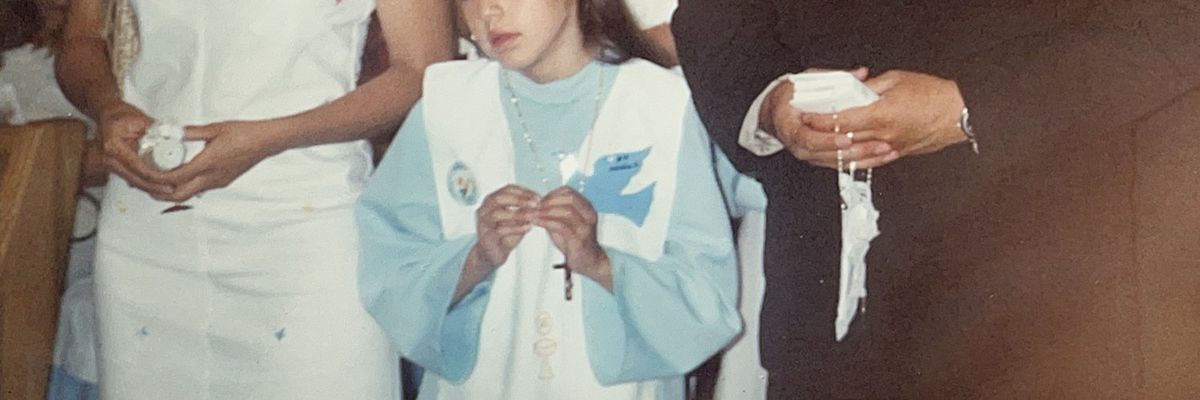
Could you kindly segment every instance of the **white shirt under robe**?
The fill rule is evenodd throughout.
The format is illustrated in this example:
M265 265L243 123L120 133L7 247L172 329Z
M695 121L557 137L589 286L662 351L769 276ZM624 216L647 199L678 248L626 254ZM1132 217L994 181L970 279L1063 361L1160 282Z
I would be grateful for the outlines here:
M659 380L650 394L643 390L630 399L684 399L683 375L721 349L741 329L737 308L737 269L729 222L715 178L707 135L688 97L678 160L678 179L662 255L653 261L605 246L613 268L613 293L581 274L575 274L576 289L583 293L572 301L581 301L588 362L599 383L606 386ZM437 381L459 382L470 378L475 368L487 305L498 297L529 294L493 292L495 272L452 307L451 301L467 255L477 238L472 234L447 241L440 218L436 179L431 166L424 99L414 107L360 200L357 213L363 245L359 282L364 304L405 356L427 369L421 398L457 398L438 394ZM541 160L557 160L556 154L580 146L592 122L601 69L604 75L604 101L610 92L621 66L593 62L571 77L540 85L517 73L509 74ZM479 96L498 96L508 123L514 155L516 183L542 194L564 184L560 179L544 184L523 136L507 91L501 85L498 93L483 93ZM561 272L554 271L560 278L552 284L562 302ZM498 399L507 383L499 380L495 383ZM461 118L472 118L475 111L464 107ZM534 370L506 372L513 375L539 374ZM680 79L664 71L665 79ZM592 398L583 392L572 398ZM558 173L557 162L547 167ZM488 194L480 192L479 203Z

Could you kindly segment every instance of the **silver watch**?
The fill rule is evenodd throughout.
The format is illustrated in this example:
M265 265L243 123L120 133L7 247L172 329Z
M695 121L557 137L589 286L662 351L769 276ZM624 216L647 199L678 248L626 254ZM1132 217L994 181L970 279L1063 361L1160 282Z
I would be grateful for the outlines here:
M975 154L979 154L979 147L976 135L969 120L970 115L968 107L963 107L958 124L958 126L963 132L972 146L972 149Z

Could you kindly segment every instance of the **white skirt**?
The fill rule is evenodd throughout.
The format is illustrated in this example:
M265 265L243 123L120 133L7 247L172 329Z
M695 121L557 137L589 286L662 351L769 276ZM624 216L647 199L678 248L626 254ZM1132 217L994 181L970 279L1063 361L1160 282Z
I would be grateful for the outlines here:
M101 214L95 278L100 346L100 392L103 399L289 399L399 399L399 360L381 330L358 301L356 278L358 244L353 215L353 200L358 194L344 191L324 201L272 202L248 201L245 191L215 190L188 202L194 209L166 214L160 212L172 204L157 202L114 176L111 180Z

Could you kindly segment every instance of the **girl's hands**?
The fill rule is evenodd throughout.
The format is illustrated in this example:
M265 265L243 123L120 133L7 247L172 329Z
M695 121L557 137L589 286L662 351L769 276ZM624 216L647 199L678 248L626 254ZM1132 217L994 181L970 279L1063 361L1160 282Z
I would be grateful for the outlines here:
M588 200L578 192L564 185L548 193L541 201L533 224L546 229L555 246L564 254L568 267L574 271L590 277L607 287L606 281L611 280L608 256L598 242L596 234L597 214Z
M555 246L564 254L568 266L574 271L591 278L610 290L612 286L611 265L607 255L597 240L596 228L598 217L590 202L578 192L566 186L553 190L542 197L527 189L514 185L508 185L487 196L476 213L476 228L478 240L468 256L464 273L457 292L459 297L470 288L475 280L503 264L528 231L535 225L546 230ZM469 274L473 279L464 279Z
M468 266L490 270L497 268L505 262L512 251L530 229L533 215L536 211L540 198L536 193L520 186L510 184L488 195L476 212L476 222L477 242L468 257Z

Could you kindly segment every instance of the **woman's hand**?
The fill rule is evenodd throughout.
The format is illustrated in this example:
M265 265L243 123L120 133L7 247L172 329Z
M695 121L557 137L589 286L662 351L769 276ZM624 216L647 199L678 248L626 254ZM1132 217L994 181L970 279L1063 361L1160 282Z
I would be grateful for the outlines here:
M117 102L102 111L97 119L103 155L103 164L108 170L124 179L129 185L145 192L156 198L164 198L172 194L174 187L162 181L162 174L149 165L137 154L140 139L154 121L139 109L125 102Z
M568 267L595 280L603 286L611 290L611 268L607 254L599 244L596 237L597 214L588 200L578 192L566 185L548 193L541 201L533 223L545 229L556 247L564 254Z
M266 140L271 136L265 133L258 122L246 122L238 121L217 123L201 126L186 127L185 141L206 141L204 149L193 159L178 168L162 175L164 182L174 187L174 191L159 200L182 202L207 190L226 187L252 167L264 159L278 152Z
M467 267L489 271L498 267L506 261L512 251L531 228L531 220L539 201L539 196L534 192L522 187L510 184L488 195L476 212L476 222L477 242L468 257Z

